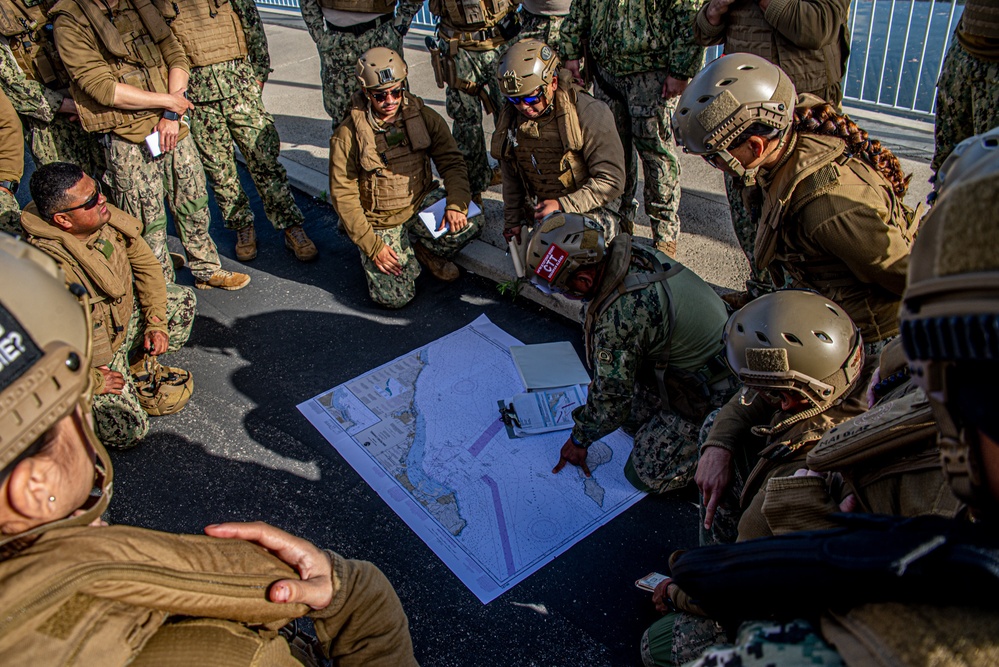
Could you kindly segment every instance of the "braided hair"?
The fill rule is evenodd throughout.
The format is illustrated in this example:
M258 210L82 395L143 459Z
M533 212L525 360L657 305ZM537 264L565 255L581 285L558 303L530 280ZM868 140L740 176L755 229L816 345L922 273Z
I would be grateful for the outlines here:
M874 168L890 183L895 194L899 197L904 197L911 179L911 174L906 176L897 157L877 140L869 139L868 133L860 128L846 116L839 113L834 106L825 101L812 107L795 111L793 125L794 130L800 133L817 134L837 137L845 141L850 155L861 158Z

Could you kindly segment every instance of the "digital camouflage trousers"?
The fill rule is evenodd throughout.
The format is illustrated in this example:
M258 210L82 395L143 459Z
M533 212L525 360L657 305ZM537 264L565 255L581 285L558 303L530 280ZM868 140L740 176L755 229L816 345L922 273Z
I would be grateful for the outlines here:
M209 234L210 215L205 174L197 149L190 137L180 140L173 151L152 158L145 144L135 144L107 132L103 140L108 171L107 179L120 208L143 223L143 236L160 262L168 283L174 281L174 271L167 248L167 214L163 199L168 197L176 229L187 255L189 268L196 279L206 280L221 266L216 246Z
M121 394L100 394L93 397L93 411L96 434L103 444L110 448L125 449L136 445L149 431L149 417L140 405L133 378L130 372L130 355L143 344L144 330L142 314L137 303L127 327L125 340L115 353L108 367L124 376L125 384ZM189 339L196 313L196 299L193 288L167 283L167 323L169 342L168 353L178 351Z
M362 265L367 281L369 294L376 303L389 308L402 308L415 297L415 281L422 271L412 248L412 243L421 243L433 254L449 260L482 232L483 215L468 219L469 225L457 233L448 232L435 239L417 215L415 215L406 222L396 227L374 230L380 239L397 253L403 274L396 276L382 273L368 256L360 252ZM418 211L430 206L446 196L443 188L437 188L426 196Z

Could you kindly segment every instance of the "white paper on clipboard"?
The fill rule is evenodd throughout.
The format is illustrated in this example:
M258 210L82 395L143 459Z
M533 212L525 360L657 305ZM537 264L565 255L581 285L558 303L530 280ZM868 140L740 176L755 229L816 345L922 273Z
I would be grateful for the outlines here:
M418 214L421 220L433 236L434 239L438 238L448 231L448 227L446 225L437 231L443 218L447 204L446 198L443 198L425 209ZM474 202L470 202L467 217L471 218L481 214L483 210Z

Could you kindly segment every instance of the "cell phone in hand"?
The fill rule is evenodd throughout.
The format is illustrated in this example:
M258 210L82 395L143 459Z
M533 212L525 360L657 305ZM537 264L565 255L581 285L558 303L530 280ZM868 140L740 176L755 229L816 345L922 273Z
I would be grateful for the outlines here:
M653 592L658 585L663 581L670 578L669 576L656 572L652 572L634 582L637 588L648 591Z

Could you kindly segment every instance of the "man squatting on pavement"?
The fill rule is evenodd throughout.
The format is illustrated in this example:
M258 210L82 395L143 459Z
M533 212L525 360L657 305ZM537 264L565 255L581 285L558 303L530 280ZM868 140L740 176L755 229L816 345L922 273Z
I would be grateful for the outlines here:
M213 183L215 196L227 228L237 233L235 252L237 260L248 261L256 258L257 248L253 214L248 198L239 181L233 143L239 147L262 200L265 213L276 229L282 230L285 244L301 262L317 258L317 249L302 228L304 218L291 193L285 169L278 160L280 139L272 117L264 108L261 92L271 68L266 39L255 3L251 0L178 0L174 2L155 0L156 6L183 47L191 63L188 97L196 105L191 122L191 133L198 148L206 173Z
M350 113L330 138L330 198L350 238L358 247L371 298L384 307L399 308L411 302L422 263L440 280L454 281L460 272L450 259L481 232L481 216L466 218L470 199L465 162L443 118L405 89L408 67L397 52L379 47L367 51L357 62L356 73L363 91L353 94ZM439 229L448 230L436 240L417 215L419 211L446 197L447 204ZM439 188L431 170L431 159L444 180L444 188Z
M55 259L69 280L86 289L92 324L93 374L92 378L94 429L106 446L122 449L136 445L149 431L148 414L161 415L179 411L190 397L194 385L189 372L159 365L155 357L179 350L188 339L195 319L196 300L192 288L165 282L159 263L142 237L140 222L109 203L97 187L97 182L75 165L56 162L37 168L30 181L33 200L22 213L22 225L28 241ZM148 369L144 351L150 355Z
M605 251L604 232L596 222L579 214L556 214L544 220L535 230L527 249L527 268L534 283L574 298L590 299L583 326L587 362L594 372L586 404L573 411L574 428L562 448L555 473L571 462L589 476L588 449L598 440L621 426L634 436L634 448L625 466L625 477L638 489L659 493L681 489L690 482L697 462L698 430L706 415L729 398L739 386L723 359L722 330L727 319L725 304L702 278L659 252L633 243L629 234L618 235Z
M278 631L294 619L310 614L324 656L340 667L416 667L406 615L389 581L373 564L345 558L264 523L228 523L205 526L208 536L176 535L123 525L108 526L100 520L111 499L113 476L112 460L90 426L90 320L66 287L53 261L25 243L0 237L0 323L21 342L21 355L0 367L0 610L20 610L13 622L6 622L0 644L6 665L130 665L205 664L233 666L302 667L295 650ZM150 256L150 270L160 272Z
M189 75L189 62L180 44L150 0L118 0L111 5L97 0L61 0L51 11L59 54L70 75L72 92L85 130L100 134L113 196L124 211L142 221L143 234L160 263L168 283L174 280L174 269L167 250L166 235L167 216L162 201L168 195L177 231L186 251L196 287L235 290L247 286L250 276L223 270L215 244L208 233L210 219L204 170L186 126L180 123L181 116L194 107L185 96ZM158 131L158 142L148 136ZM158 158L152 154L153 149L163 152Z
M574 84L568 70L558 74L559 61L553 49L544 43L533 39L519 41L509 49L499 63L496 76L507 101L498 117L492 140L492 154L499 160L503 175L504 238L519 238L525 220L529 226L555 212L584 213L602 225L606 240L610 240L620 228L620 216L607 206L622 193L624 185L624 152L610 109Z
M413 18L423 5L422 0L300 0L302 17L319 53L324 110L331 116L334 131L345 118L351 104L351 97L358 89L355 71L358 58L372 47L384 47L403 54L403 38L408 31Z
M498 180L498 173L489 165L483 127L483 106L488 114L495 114L502 106L502 98L495 79L496 66L507 46L520 32L520 20L515 0L429 0L429 10L438 17L436 46L430 39L431 57L438 86L446 87L446 112L452 119L452 133L466 161L473 198L481 204L481 193Z

